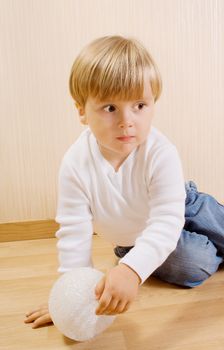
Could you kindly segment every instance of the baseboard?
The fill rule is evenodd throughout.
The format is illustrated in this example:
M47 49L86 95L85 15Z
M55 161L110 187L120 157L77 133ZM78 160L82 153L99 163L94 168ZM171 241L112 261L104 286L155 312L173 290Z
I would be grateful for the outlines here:
M15 222L11 223L4 223L0 224L0 242L18 241L23 240L42 239L47 238L51 238L55 237L55 232L58 230L59 226L54 220L42 220L38 221Z

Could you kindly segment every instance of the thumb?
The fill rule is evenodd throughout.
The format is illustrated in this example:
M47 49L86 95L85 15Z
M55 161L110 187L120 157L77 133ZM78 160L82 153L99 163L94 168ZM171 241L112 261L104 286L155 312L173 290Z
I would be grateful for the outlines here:
M96 299L99 299L103 292L105 284L105 277L103 277L98 283L95 288L95 291Z

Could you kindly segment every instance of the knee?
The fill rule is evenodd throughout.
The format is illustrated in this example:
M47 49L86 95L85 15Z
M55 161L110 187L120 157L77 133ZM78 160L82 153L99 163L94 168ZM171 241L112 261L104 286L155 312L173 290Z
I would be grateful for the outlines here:
M213 243L205 236L195 234L197 233L191 233L191 240L185 240L184 244L180 241L176 249L160 267L155 271L154 275L167 282L172 283L183 286L192 288L197 286L201 284L217 270L219 265L222 261L222 258L217 256L217 250ZM193 237L194 235L198 236Z
M206 270L201 267L202 266L197 264L192 259L191 261L176 259L176 256L171 256L155 271L154 276L158 277L162 280L169 283L176 284L181 286L193 288L203 283L210 275Z

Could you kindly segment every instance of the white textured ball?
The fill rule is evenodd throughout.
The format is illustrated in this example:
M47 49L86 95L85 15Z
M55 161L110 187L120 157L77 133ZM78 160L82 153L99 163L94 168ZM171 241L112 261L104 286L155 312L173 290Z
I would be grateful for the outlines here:
M80 268L76 268L60 276L51 289L49 299L49 312L54 324L59 330L62 333L66 336L74 340L80 341L84 341L92 338L103 331L112 324L116 316L102 315L96 315L95 311L99 303L95 296L95 286L104 275L102 272L90 267L82 267Z

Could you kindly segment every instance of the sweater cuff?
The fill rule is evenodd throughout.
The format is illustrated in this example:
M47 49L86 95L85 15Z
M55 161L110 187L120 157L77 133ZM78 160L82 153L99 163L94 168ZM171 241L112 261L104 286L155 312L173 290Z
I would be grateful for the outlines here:
M157 263L152 261L154 259L150 259L148 255L144 255L143 251L139 252L140 251L136 249L138 247L135 247L129 251L124 257L119 260L119 264L123 263L127 265L137 273L141 280L140 286L141 285L145 282L145 280L159 267L158 265L158 261Z

